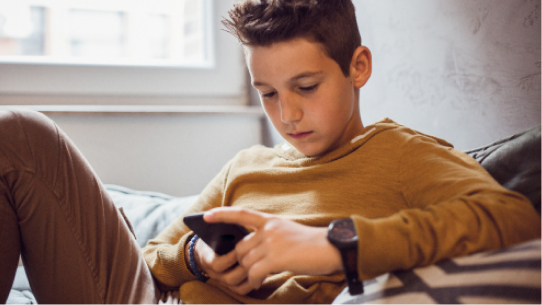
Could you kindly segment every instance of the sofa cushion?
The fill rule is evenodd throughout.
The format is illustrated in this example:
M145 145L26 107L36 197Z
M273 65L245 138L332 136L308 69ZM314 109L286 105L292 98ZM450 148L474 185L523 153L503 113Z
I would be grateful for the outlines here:
M520 193L524 195L530 200L540 215L541 201L541 127L537 126L528 130L516 134L483 147L467 151L465 152L478 161L500 184L509 189Z
M23 290L11 289L9 296L6 302L6 304L37 304L37 302L34 297L33 293L29 290Z
M369 303L442 303L446 304L459 303L541 303L541 243L539 239L524 243L505 249L478 253L458 258L443 261L430 266L417 268L410 270L387 273L372 280L364 281L364 294L353 296L349 294L348 289L344 289L338 297L334 300L333 304L344 303L352 304Z
M175 197L156 192L140 191L130 189L126 187L110 184L104 185L117 207L121 208L132 227L138 243L140 247L144 247L148 240L155 237L171 223L183 214L186 209L197 199L198 195L187 196L183 197Z

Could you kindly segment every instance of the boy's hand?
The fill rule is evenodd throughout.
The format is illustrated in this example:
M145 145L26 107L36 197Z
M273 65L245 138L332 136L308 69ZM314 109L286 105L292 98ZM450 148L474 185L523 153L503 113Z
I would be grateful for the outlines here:
M249 286L247 280L247 270L242 266L237 264L237 256L234 250L229 253L221 256L215 253L206 243L200 239L195 242L194 256L196 263L209 277L218 281L223 285L227 287L231 290L242 295L246 294L252 290Z
M260 288L265 278L270 274L287 271L305 275L321 275L330 274L342 270L342 263L339 251L327 241L327 228L319 228L306 226L268 214L237 208L226 207L213 209L204 214L204 220L208 222L218 222L235 223L255 230L237 244L235 249L236 259L248 275L248 282L242 287L250 290Z

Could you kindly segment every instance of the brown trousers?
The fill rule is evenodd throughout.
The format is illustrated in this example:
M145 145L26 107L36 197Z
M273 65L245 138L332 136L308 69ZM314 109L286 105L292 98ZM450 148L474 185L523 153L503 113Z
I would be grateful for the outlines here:
M138 246L121 213L117 210L108 194L92 169L75 146L51 120L39 113L28 111L0 111L0 302L5 303L10 290L21 254L33 293L39 303L157 303L160 295Z

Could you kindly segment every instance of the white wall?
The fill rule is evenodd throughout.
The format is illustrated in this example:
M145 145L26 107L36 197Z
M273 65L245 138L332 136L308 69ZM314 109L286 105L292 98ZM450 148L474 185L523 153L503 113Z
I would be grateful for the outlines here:
M178 196L198 194L231 158L240 150L261 143L260 128L260 117L256 115L236 115L146 114L46 114L51 118L64 130L83 154L103 182L117 184L139 190L156 191Z
M373 76L361 91L361 113L365 126L387 116L400 123L426 133L441 137L451 142L459 149L473 148L487 144L499 138L539 124L541 119L541 81L540 74L541 52L540 0L528 0L408 0L354 0L359 25L364 45L369 47L373 54Z

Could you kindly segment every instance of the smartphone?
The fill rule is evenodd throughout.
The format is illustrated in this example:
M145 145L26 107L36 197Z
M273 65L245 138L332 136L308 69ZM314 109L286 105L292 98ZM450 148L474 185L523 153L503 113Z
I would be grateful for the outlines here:
M234 249L236 244L245 236L249 234L249 231L245 228L237 224L221 223L208 223L204 221L202 212L188 215L183 218L184 223L194 232L219 255L223 255L228 253Z

